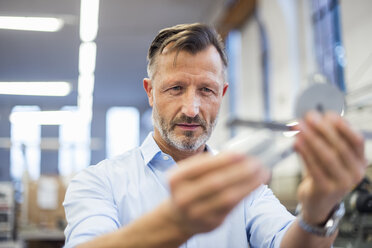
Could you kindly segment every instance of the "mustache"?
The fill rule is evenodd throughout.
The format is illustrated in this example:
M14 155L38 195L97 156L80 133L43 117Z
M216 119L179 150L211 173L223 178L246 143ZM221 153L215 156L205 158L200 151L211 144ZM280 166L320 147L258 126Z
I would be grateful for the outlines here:
M198 115L197 115L194 117L190 117L185 115L181 115L181 116L174 119L171 123L172 129L174 129L175 125L181 123L193 124L197 124L201 126L204 130L205 128L206 130L207 122Z

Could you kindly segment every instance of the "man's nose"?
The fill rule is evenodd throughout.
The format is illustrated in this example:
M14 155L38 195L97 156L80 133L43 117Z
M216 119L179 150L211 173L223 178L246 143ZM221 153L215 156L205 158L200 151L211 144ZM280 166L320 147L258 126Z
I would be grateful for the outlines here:
M200 99L195 92L187 92L184 96L183 102L182 113L189 117L194 117L198 115L199 113L200 103Z

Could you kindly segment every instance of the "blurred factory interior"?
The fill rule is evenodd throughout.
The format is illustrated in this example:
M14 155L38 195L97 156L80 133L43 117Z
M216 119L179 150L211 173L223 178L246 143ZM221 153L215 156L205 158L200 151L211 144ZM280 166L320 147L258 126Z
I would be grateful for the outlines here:
M256 121L273 121L287 123L295 121L294 110L299 96L304 89L318 81L335 85L345 94L346 106L343 115L357 129L372 133L372 1L365 0L167 0L0 0L0 247L62 247L64 243L63 230L66 224L62 203L69 180L82 169L139 145L152 129L150 108L141 82L146 75L146 54L151 41L160 29L176 24L199 22L213 24L225 39L229 61L228 79L230 86L219 115L219 121L208 144L222 150L224 144L233 138L248 137L256 133L258 128L228 127L225 123L233 116ZM372 247L372 187L367 180L372 180L372 169L369 165L365 182L353 194L366 200L348 206L335 247ZM271 188L290 211L294 211L297 203L296 191L303 169L299 156L292 155L278 163L273 170ZM52 22L44 25L41 20L26 18L24 29L13 17L41 17ZM366 154L370 165L372 161L372 142L369 135L366 139ZM279 145L292 134L278 132L275 142ZM346 204L352 200L345 198Z

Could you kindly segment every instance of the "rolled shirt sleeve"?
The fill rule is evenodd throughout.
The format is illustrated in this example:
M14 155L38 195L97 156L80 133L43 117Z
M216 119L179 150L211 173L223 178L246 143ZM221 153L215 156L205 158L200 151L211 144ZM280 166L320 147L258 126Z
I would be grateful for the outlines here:
M79 244L89 240L99 235L117 230L120 226L118 219L117 207L114 201L112 190L109 182L103 173L104 167L99 164L96 166L92 166L81 172L73 178L68 187L63 205L64 205L68 224L65 230L66 241L65 246L67 248L74 247Z
M246 230L249 243L252 248L265 248L272 247L279 248L282 239L285 233L293 222L295 221L296 217L289 213L285 207L280 202L266 185L263 185L253 192L248 199L250 199L249 201L245 201L246 217Z

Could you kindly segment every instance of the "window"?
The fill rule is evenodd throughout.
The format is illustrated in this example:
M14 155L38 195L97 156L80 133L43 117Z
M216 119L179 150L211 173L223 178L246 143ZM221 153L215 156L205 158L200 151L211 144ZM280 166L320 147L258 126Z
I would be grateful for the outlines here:
M139 145L139 112L136 108L132 107L112 107L107 111L106 122L106 153L108 158L118 155Z
M38 179L40 175L40 152L41 130L40 126L37 122L33 122L32 120L23 118L21 113L34 112L40 111L40 108L37 106L15 106L12 110L12 114L19 113L19 118L11 122L11 139L10 162L10 171L11 177L15 180L20 180L24 172L27 172L31 179L34 180Z
M61 109L63 111L71 111L72 114L70 119L60 124L59 129L59 150L58 159L59 163L58 166L60 174L64 176L68 176L73 174L88 166L90 163L90 123L83 122L78 119L78 108L71 106L66 106Z

